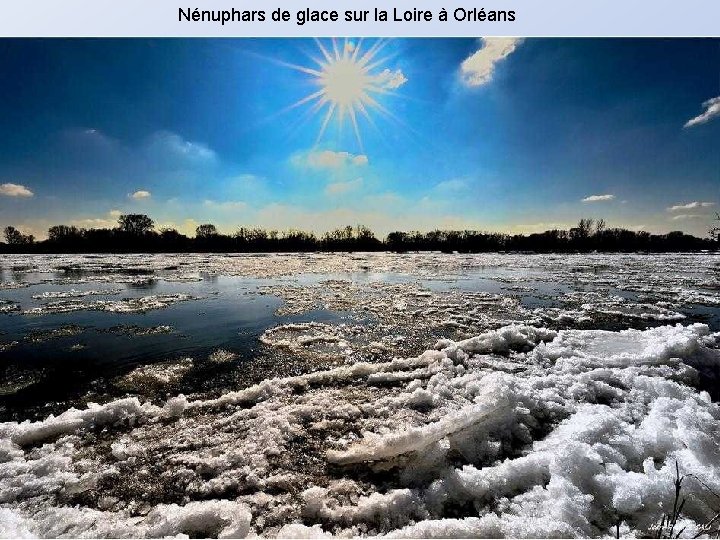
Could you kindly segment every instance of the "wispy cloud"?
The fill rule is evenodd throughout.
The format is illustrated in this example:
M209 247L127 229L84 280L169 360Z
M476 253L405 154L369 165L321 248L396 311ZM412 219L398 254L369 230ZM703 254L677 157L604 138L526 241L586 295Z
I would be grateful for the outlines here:
M460 67L460 73L462 80L467 86L474 87L485 85L491 81L497 64L505 59L516 50L517 47L522 43L522 39L518 38L481 38L482 47L463 61Z
M715 202L707 202L695 201L689 203L683 204L679 204L666 208L670 212L689 210L714 206Z
M348 152L340 151L322 150L324 151L313 151L303 155L297 155L293 157L292 162L298 166L304 166L317 169L337 169L348 166L366 166L369 162L368 157L363 154L353 154Z
M138 190L128 196L136 200L141 200L148 199L151 197L151 193L149 191L145 190Z
M680 214L673 216L671 219L674 221L681 221L697 219L705 218L707 217L706 215L698 214Z
M405 84L408 80L402 71L399 69L392 71L386 68L379 74L375 78L375 84L381 88L390 90L394 90Z
M582 200L583 203L589 203L600 202L611 201L615 199L615 195L611 194L602 194L600 195L591 195L584 198Z
M201 143L187 140L175 133L166 131L157 131L146 142L143 150L148 157L161 159L166 162L178 162L203 163L215 161L217 157L215 152L206 145Z
M703 113L689 120L684 124L684 128L687 128L707 123L714 118L720 116L720 96L705 101L702 105L705 109Z
M19 184L9 183L0 184L0 196L15 197L31 197L35 194L31 190L24 186Z
M461 178L457 178L440 182L434 186L434 189L438 191L448 191L453 192L462 190L468 187L468 182Z
M352 181L342 182L337 182L328 184L325 189L325 193L328 195L339 195L358 190L362 187L363 183L363 178L358 178Z
M248 204L243 201L237 201L231 200L227 201L223 201L205 200L203 204L206 207L211 208L215 210L226 211L234 211L245 210L248 208Z

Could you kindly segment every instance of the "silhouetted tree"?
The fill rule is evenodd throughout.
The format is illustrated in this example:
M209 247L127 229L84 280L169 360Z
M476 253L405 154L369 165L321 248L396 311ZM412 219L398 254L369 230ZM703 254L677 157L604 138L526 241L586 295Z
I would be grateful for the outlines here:
M386 243L389 249L393 251L400 252L407 250L407 233L398 231L387 234Z
M119 229L126 234L133 236L143 236L150 232L154 227L154 221L146 215L142 214L123 214L118 219Z
M4 236L8 244L12 245L16 245L22 243L22 233L13 226L7 226L4 230Z
M25 245L34 243L34 235L25 235L15 228L16 227L8 226L4 230L4 235L6 240L8 244L13 245Z
M709 234L711 238L717 241L720 241L720 213L716 213L716 217L715 221L718 223L714 225L709 229Z
M218 232L216 226L212 224L200 224L196 229L196 238L207 238L217 236Z
M74 226L58 225L48 228L48 241L53 242L77 242L83 235L84 231Z
M415 250L432 250L467 253L512 251L551 252L585 252L595 250L610 252L636 252L691 251L717 249L720 232L720 214L715 225L709 230L710 238L700 238L677 231L661 234L607 227L604 220L583 219L570 230L550 230L540 233L512 235L468 230L391 232L384 241L379 240L369 228L361 225L343 227L316 237L314 233L296 230L278 231L241 227L231 236L220 234L213 224L203 224L196 229L196 238L190 238L171 228L162 229L159 233L153 232L154 221L143 214L122 215L117 229L80 229L74 226L56 225L48 229L48 240L40 242L11 226L4 230L7 243L0 243L0 252L189 252L193 251L214 252L298 252L322 250L329 251L374 251L387 249L399 252Z

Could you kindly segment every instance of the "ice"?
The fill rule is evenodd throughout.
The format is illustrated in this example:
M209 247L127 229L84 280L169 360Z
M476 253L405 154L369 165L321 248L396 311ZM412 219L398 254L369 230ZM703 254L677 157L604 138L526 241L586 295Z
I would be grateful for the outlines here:
M125 375L116 379L115 384L119 387L124 389L131 390L154 388L163 388L178 382L192 369L194 362L192 358L183 358L176 361L167 361L138 367Z
M13 302L6 300L0 300L0 314L5 314L20 311L20 306Z
M77 508L62 508L55 512L41 515L37 521L30 522L14 512L0 508L0 537L37 538L38 531L42 531L42 536L57 537L89 537L98 536L109 537L186 538L190 537L245 538L250 530L251 515L246 505L225 500L192 501L184 506L173 504L156 506L144 518L130 517L115 513L86 510L82 511Z
M80 290L72 289L65 291L46 291L40 294L33 295L32 298L41 300L52 299L57 299L80 298L88 296L109 295L121 294L122 289L81 290Z
M0 437L10 441L19 446L34 445L56 438L61 435L75 432L82 428L93 427L124 422L132 424L137 421L148 416L157 415L158 407L147 403L141 404L137 398L127 398L100 405L92 403L84 410L70 409L57 417L51 416L45 420L36 422L27 421L20 423L5 422L0 424Z
M223 363L230 362L236 359L238 355L230 351L223 349L219 349L214 351L209 355L208 360L213 363Z
M182 534L205 537L230 538L246 538L250 529L251 514L247 506L230 501L198 501L189 503L183 507L175 504L157 506L149 513L143 523L143 527L147 527L146 535L155 538L174 536Z
M82 302L76 299L66 299L51 301L40 307L30 308L23 312L28 315L40 315L60 313L67 313L84 310L93 310L120 313L140 313L163 308L178 302L192 300L193 296L177 293L179 294L152 295L135 298L129 298L121 300L98 300L87 302Z
M496 422L500 418L507 416L512 404L512 397L503 391L496 399L491 399L486 402L474 404L463 408L451 415L447 416L436 422L417 428L410 428L399 433L395 433L379 436L373 433L367 433L362 441L348 449L343 451L328 451L328 460L333 463L343 464L388 459L412 452L419 452L437 441L468 429L482 429L483 424L487 422Z
M159 407L128 399L65 414L36 423L4 424L1 432L6 445L2 480L4 501L10 502L94 489L118 462L137 467L147 460L167 459L192 480L184 489L209 496L237 488L294 490L309 477L282 464L294 438L319 433L327 440L325 454L328 466L395 471L396 484L377 492L350 478L304 488L285 511L286 519L304 519L303 525L285 522L274 534L316 536L329 532L355 534L385 533L395 536L594 536L611 534L619 519L628 531L648 531L672 502L675 461L686 476L688 530L696 530L713 513L714 496L707 488L720 491L720 410L705 392L695 390L692 363L720 362L720 354L706 325L696 324L617 332L565 330L558 331L514 325L455 342L445 340L420 356L379 363L361 363L262 383L209 400L189 401L180 395ZM137 522L117 510L105 521L146 536L173 534L250 534L250 514L270 511L254 498L241 497L236 501L159 505ZM79 466L75 435L100 426L125 426L112 444L111 461L102 466ZM24 503L12 525L33 532L44 523L38 515L67 509L42 504L33 511ZM471 506L475 513L462 518L443 518L448 509ZM206 449L185 447L185 440L201 437L212 434ZM382 374L402 385L388 392L375 385ZM498 371L491 366L506 363L508 354L521 370ZM85 531L104 536L110 530L95 523Z
M574 537L647 536L673 504L676 466L683 477L682 537L694 537L717 512L720 489L720 408L716 402L720 357L720 333L698 320L688 302L712 306L716 255L645 256L592 254L580 256L393 254L223 256L189 255L180 270L172 257L118 256L114 264L173 281L200 272L288 279L262 289L284 299L280 321L262 334L261 352L280 365L276 375L177 396L173 386L211 362L174 360L139 367L115 381L121 392L99 404L67 410L44 420L0 423L0 536L82 537L254 536L286 538L359 537ZM90 270L82 279L100 283L106 258L21 256L17 263L49 270L65 264ZM462 290L464 276L478 267L498 286L492 292ZM323 274L361 272L361 279L294 280L290 277L309 268ZM335 322L307 321L307 311L319 308L353 313ZM254 365L251 357L210 368L243 373ZM133 394L140 386L163 389L149 403ZM217 344L209 360L232 360L232 353ZM537 302L528 307L519 296L534 293ZM538 292L535 279L551 281L550 287ZM395 283L375 274L405 275ZM165 297L147 296L149 306ZM76 306L95 303L69 298Z

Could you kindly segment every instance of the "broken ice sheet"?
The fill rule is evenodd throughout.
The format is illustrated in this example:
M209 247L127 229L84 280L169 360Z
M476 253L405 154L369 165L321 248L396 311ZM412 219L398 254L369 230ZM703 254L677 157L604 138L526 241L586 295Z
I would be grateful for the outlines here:
M679 290L703 292L712 272L684 273L683 267L712 269L712 255L649 256L621 255L576 256L379 254L236 257L188 255L181 272L163 255L141 261L159 277L210 269L218 275L285 280L261 284L269 295L285 299L287 311L275 315L257 334L263 345L241 362L205 362L213 354L224 360L236 350L219 340L194 361L178 359L138 366L123 376L125 394L60 412L43 420L0 423L0 533L24 536L261 536L524 537L593 537L646 534L673 505L675 462L686 477L682 536L695 536L718 509L714 492L720 492L720 412L716 394L720 356L720 329L712 315L700 323L692 307L701 294L680 296ZM149 402L133 389L153 385L167 389L187 377L196 362L243 372L253 365L273 365L273 374L232 388L182 395L167 392ZM301 320L319 306L355 313L356 319ZM499 285L492 291L454 287L453 275L470 287L470 274L482 267L482 286L495 279ZM102 260L65 255L66 262L102 266ZM292 280L302 267L319 273L317 280ZM551 297L551 304L527 304L525 298L536 293ZM388 278L364 279L363 268L381 269ZM112 264L140 267L139 259L124 255ZM562 293L536 289L539 282L562 284ZM48 264L42 257L23 256L38 268ZM508 278L523 289L501 289ZM620 295L617 291L633 291L644 296Z

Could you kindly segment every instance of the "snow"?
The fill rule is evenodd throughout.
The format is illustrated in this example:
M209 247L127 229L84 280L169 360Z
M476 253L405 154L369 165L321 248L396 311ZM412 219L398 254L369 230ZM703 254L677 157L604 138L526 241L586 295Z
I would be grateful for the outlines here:
M205 471L210 480L197 479L196 489L205 494L221 493L242 478L262 491L270 486L298 486L293 470L279 471L276 464L297 434L318 431L329 441L324 455L328 466L397 471L396 484L370 493L352 478L304 488L295 503L296 519L303 518L305 528L278 528L275 533L317 536L324 532L385 533L395 536L596 536L610 533L619 518L632 531L648 530L672 502L675 461L686 476L688 530L696 530L713 511L714 497L695 477L712 489L720 491L720 409L704 391L696 391L694 363L720 362L716 339L705 324L677 325L639 331L553 330L514 325L455 342L446 339L417 357L342 367L270 381L211 400L188 401L180 395L160 407L129 398L67 412L44 421L2 424L1 500L11 505L5 526L20 532L47 535L59 529L45 529L50 515L76 523L68 530L102 536L123 529L146 537L186 534L247 536L251 529L252 499L202 501L156 506L141 520L117 511L88 510L81 520L66 506L28 505L26 501L91 490L117 463L156 459L151 446L161 436L170 448L169 459L181 470ZM112 446L111 461L81 464L78 435L102 426L123 426ZM398 376L401 387L385 395L372 393L371 377L406 372L418 375L412 381ZM179 441L201 436L199 429L216 436L207 450L189 450ZM486 367L511 357L526 369L513 373ZM475 507L468 517L442 519L447 508ZM370 385L364 400L352 391L363 380ZM353 438L342 426L353 422L363 435ZM223 432L232 426L241 427L242 437Z
M183 395L165 394L151 402L131 393L142 386L169 388L196 365L191 358L139 367L116 382L131 395L65 411L40 421L0 423L0 537L153 537L178 536L310 538L371 536L406 537L597 537L646 535L673 506L676 465L683 477L683 538L703 533L703 525L718 512L720 485L720 406L712 398L720 372L720 334L693 319L683 297L710 304L712 273L682 270L717 264L711 256L647 257L630 256L537 257L531 263L568 289L545 291L554 302L529 308L516 296L534 287L530 279L507 269L523 263L523 257L495 255L467 256L360 254L345 257L310 254L294 256L188 256L188 265L169 279L191 278L196 266L220 273L242 272L258 276L282 276L316 264L325 272L365 267L411 275L408 281L322 279L317 282L268 285L265 292L285 297L283 317L305 313L317 306L368 313L368 321L304 322L286 319L262 333L262 350L289 367L283 374L226 390ZM463 272L481 263L512 293L467 291L413 280L453 270ZM117 264L160 272L173 258L121 256ZM234 362L231 350L215 348L207 360L223 363L222 369L248 370L252 361ZM27 256L37 267L76 263L68 256L51 261ZM294 371L293 360L306 359L310 369ZM101 267L103 258L81 263ZM618 296L617 288L637 295Z

